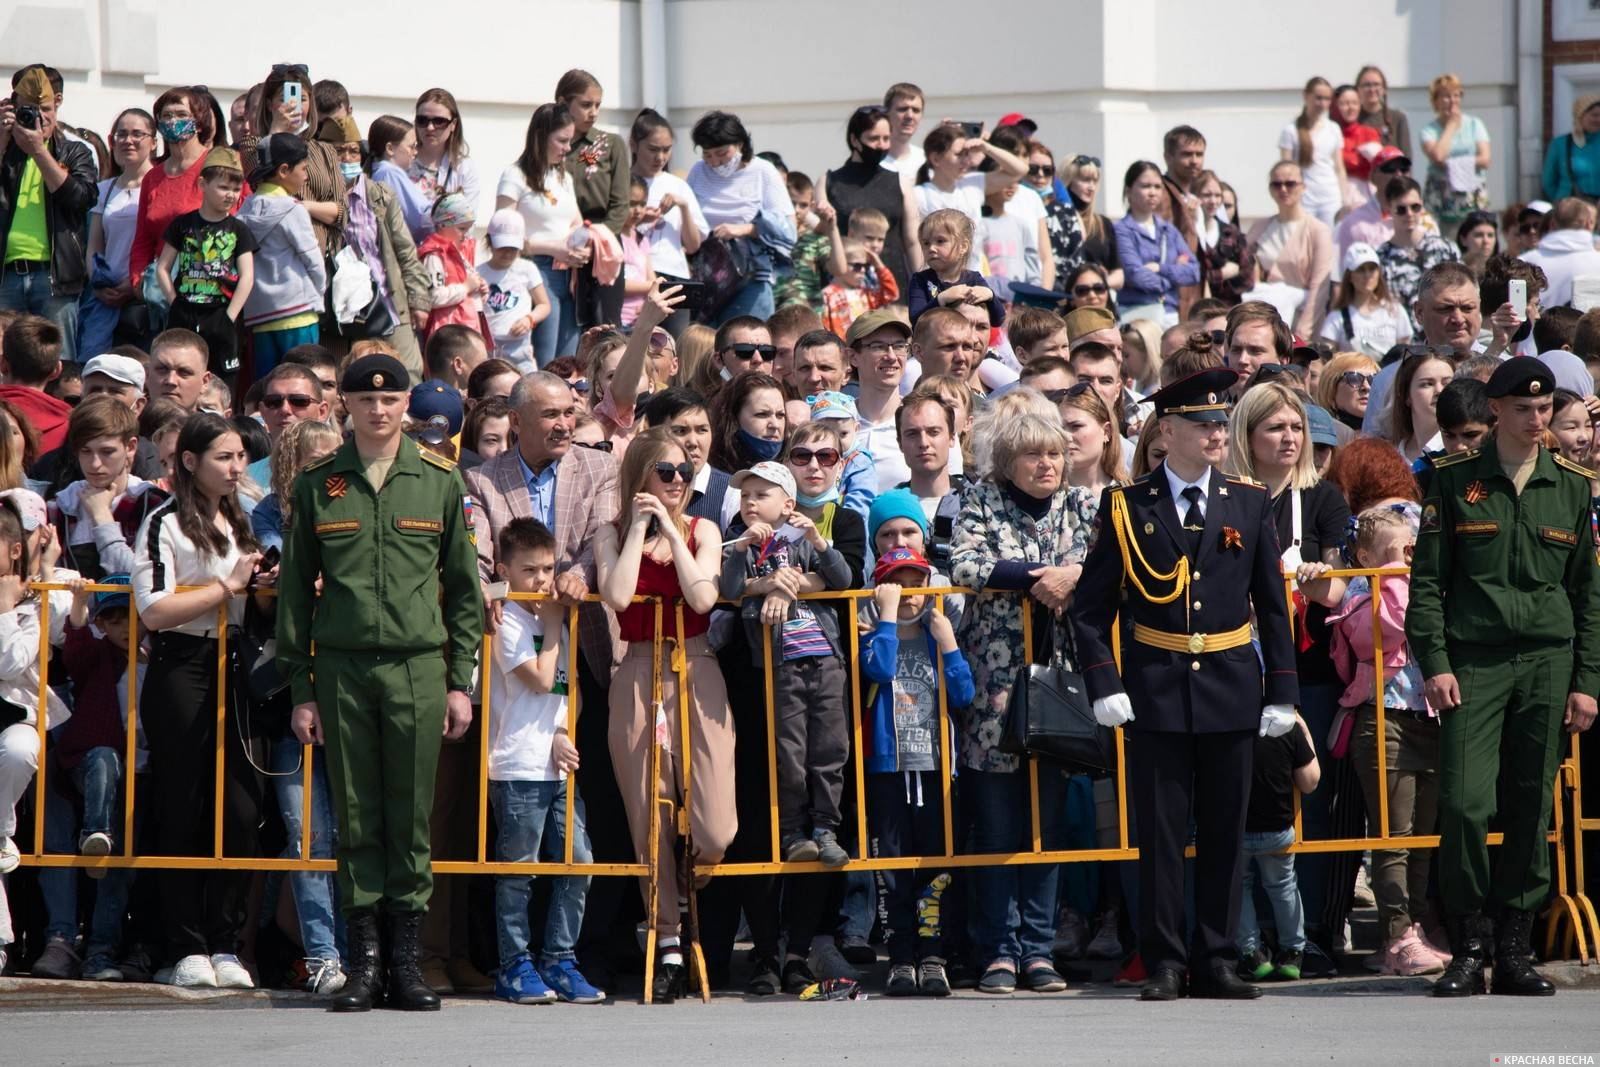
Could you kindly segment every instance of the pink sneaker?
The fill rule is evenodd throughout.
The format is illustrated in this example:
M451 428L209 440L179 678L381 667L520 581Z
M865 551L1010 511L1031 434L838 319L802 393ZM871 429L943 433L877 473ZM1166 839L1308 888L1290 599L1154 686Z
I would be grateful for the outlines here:
M1411 930L1423 944L1426 949L1441 960L1447 967L1452 960L1452 955L1446 946L1440 943L1436 935L1430 935L1429 931L1419 922L1412 924Z
M1390 943L1385 950L1382 973L1398 976L1415 976L1443 972L1444 965L1437 956L1427 949L1413 931L1408 929L1400 938Z

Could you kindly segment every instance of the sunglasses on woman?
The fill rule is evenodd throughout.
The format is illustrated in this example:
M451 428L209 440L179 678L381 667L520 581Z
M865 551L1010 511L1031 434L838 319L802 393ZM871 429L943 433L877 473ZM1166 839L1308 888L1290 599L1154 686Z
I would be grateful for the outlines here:
M296 411L304 411L314 402L314 398L304 394L265 394L260 401L260 406L267 409L276 410L287 405L291 407Z
M1100 158L1089 155L1081 154L1075 156L1072 162L1075 167L1091 166L1098 169L1102 164Z
M271 71L272 76L294 77L301 79L308 77L308 65L298 63L292 64L286 63L273 64Z
M811 449L800 447L790 448L789 457L791 465L802 468L807 467L814 459L822 469L830 469L837 465L842 457L839 450L832 448Z
M1053 177L1055 173L1055 169L1053 165L1034 165L1030 164L1028 168L1028 176L1036 178L1042 178Z
M1274 180L1269 182L1270 188L1274 191L1285 191L1292 190L1300 186L1301 182L1297 180Z
M574 441L573 443L581 447L600 452L609 453L613 452L614 444L612 440L604 440L596 442L590 442Z
M1369 388L1376 375L1351 370L1341 373L1339 382L1354 389Z
M414 126L423 129L431 129L444 128L454 121L453 117L447 117L416 115L414 119Z
M1092 284L1083 284L1075 285L1073 289L1073 295L1080 297L1091 295L1105 295L1109 290L1107 285L1103 283L1094 283Z
M656 476L663 484L669 484L673 481L674 477L686 484L692 483L694 475L693 465L687 462L675 464L662 461L655 464L653 469Z

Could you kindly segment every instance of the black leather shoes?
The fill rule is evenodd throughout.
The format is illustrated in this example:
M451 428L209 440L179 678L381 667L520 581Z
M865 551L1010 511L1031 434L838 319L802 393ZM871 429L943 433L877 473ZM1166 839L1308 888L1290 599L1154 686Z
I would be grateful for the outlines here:
M1262 995L1260 988L1241 979L1230 965L1218 964L1191 977L1189 992L1190 998L1207 999L1240 1000L1256 999Z
M423 912L397 912L389 915L390 941L390 959L388 975L387 1007L405 1011L439 1011L441 1006L439 995L422 980L419 966L420 946L420 929L423 917Z
M362 909L349 914L347 918L348 952L348 972L346 984L329 1000L329 1010L335 1012L367 1012L382 1001L383 974L376 912L370 909Z
M1536 996L1554 996L1555 986L1536 971L1532 962L1531 935L1533 912L1508 909L1502 915L1497 935L1493 964L1491 992L1497 995Z
M1185 994L1185 982L1183 973L1178 969L1170 967L1159 967L1151 974L1141 990L1140 997L1141 1001L1172 1001L1182 998Z

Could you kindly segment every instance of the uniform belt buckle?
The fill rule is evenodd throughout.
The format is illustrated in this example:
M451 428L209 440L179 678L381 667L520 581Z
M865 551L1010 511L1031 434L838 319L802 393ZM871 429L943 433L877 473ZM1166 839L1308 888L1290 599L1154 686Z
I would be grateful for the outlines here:
M1204 634L1197 633L1189 635L1188 642L1188 649L1191 654L1198 654L1204 651L1206 638Z

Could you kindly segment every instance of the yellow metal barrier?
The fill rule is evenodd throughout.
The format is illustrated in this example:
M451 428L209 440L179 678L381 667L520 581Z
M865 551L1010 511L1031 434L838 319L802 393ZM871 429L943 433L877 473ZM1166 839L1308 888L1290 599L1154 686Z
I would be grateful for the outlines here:
M49 683L47 649L41 648L38 730L41 756L35 785L34 846L23 864L52 867L330 871L335 861L312 859L311 745L302 751L303 817L297 859L224 856L222 822L226 727L226 607L219 609L218 701L213 855L198 857L138 856L133 852L137 722L136 643L130 641L122 854L96 858L44 852L44 805L47 771L46 705ZM1028 757L1031 850L1019 853L957 854L952 810L950 720L945 687L940 684L938 715L944 847L942 856L869 857L863 760L855 758L857 854L842 870L914 870L1138 859L1129 839L1124 736L1116 730L1117 847L1047 851L1042 843L1037 757ZM433 862L435 873L630 876L648 879L652 918L659 893L657 832L660 817L676 818L680 835L689 835L690 732L685 655L677 646L670 665L678 675L683 761L683 804L659 797L652 807L652 833L645 863L573 863L573 829L576 775L567 775L566 845L562 862L499 863L488 859L487 726L482 730L476 860ZM1564 952L1587 962L1600 945L1600 920L1584 892L1583 832L1600 830L1600 817L1585 818L1582 807L1582 778L1576 734L1568 758L1562 762L1556 779L1554 818L1549 838L1556 848L1555 891L1545 930L1547 958L1564 930ZM765 862L725 863L689 870L691 887L696 875L762 875L828 871L818 862L785 862L780 855L771 642L764 641L763 658L768 735L769 808L772 860ZM1437 848L1439 835L1389 836L1387 790L1380 790L1376 836L1304 841L1298 792L1295 796L1296 853L1351 852L1375 848ZM568 612L568 732L574 738L581 708L577 648L577 607ZM846 634L855 755L863 748L859 643L854 632ZM1385 736L1382 635L1377 611L1373 612L1377 736ZM636 602L654 604L656 617L653 686L659 702L665 605L657 598L636 598ZM691 889L689 946L699 990L706 996L703 958L693 935L698 919L696 895ZM494 636L486 634L480 663L481 705L488 713ZM1408 574L1405 568L1334 570L1324 577L1377 579ZM870 589L806 594L801 599L854 602L874 595ZM927 590L942 612L946 595L999 596L946 586ZM1023 612L1023 653L1031 663L1033 641L1031 612ZM655 934L652 920L647 944L645 994L649 1000ZM40 602L41 644L48 643L50 603L47 595ZM652 757L652 788L660 789L661 746L655 742ZM1377 745L1378 781L1387 782L1386 745ZM95 584L92 591L131 592L130 587ZM40 592L67 590L66 585L34 583ZM546 597L512 593L513 601L539 601ZM1113 630L1113 649L1120 663L1120 630ZM137 620L137 607L130 603L130 626ZM1499 845L1500 834L1489 834L1488 844ZM1293 589L1293 575L1285 575L1286 589ZM683 606L674 604L680 627ZM1572 846L1570 886L1568 846ZM1570 815L1562 806L1570 796Z

